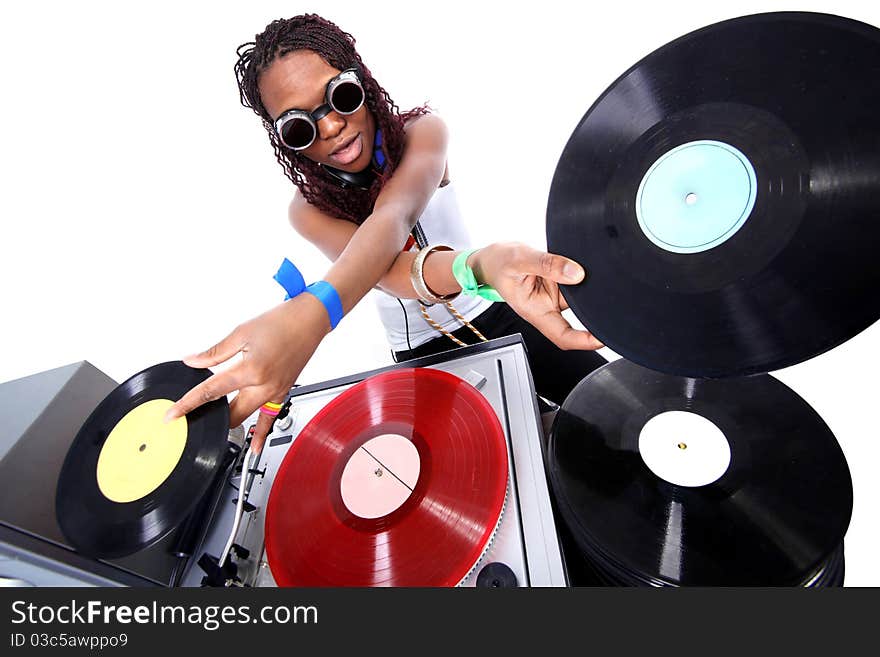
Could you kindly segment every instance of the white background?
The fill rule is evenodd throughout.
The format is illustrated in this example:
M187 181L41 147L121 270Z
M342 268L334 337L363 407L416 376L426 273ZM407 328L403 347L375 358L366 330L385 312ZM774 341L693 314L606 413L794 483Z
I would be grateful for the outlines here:
M603 90L638 59L676 37L713 22L755 12L785 9L831 11L880 26L880 5L861 1L789 2L543 2L524 5L466 2L419 3L323 0L315 5L288 2L4 3L0 12L3 94L0 109L0 211L3 229L0 382L86 359L120 382L145 367L207 348L241 322L280 302L282 292L271 277L283 256L291 258L311 281L320 278L328 263L287 225L285 210L293 189L275 161L257 116L240 106L232 69L237 45L250 40L272 19L316 10L356 36L365 63L403 109L427 101L447 122L451 130L450 168L476 244L510 238L545 247L544 219L549 186L558 158L577 121ZM847 537L847 585L880 585L874 556L880 549L877 510L880 494L874 372L880 347L880 328L876 325L839 348L776 374L818 410L840 440L851 469L855 493L853 518ZM372 304L366 301L353 311L321 346L299 381L314 382L389 364L390 356Z

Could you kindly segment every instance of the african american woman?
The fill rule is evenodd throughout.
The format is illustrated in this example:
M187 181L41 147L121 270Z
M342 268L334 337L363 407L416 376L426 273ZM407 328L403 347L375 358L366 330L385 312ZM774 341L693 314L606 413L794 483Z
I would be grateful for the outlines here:
M380 316L397 362L481 340L522 333L538 394L559 404L585 375L606 361L592 350L602 346L588 331L573 329L560 313L566 306L557 284L576 284L586 276L582 267L573 261L519 244L499 243L472 250L456 203L447 163L447 129L443 121L423 107L402 113L356 53L354 37L317 15L305 15L273 22L251 42L240 46L235 67L242 103L260 116L280 165L297 189L289 208L290 224L333 262L322 281L237 328L212 348L184 360L192 367L212 367L242 352L242 361L191 389L168 411L167 420L184 415L202 404L239 390L229 409L232 427L262 408L251 446L259 451L272 423L272 415L321 341L344 315L374 287Z

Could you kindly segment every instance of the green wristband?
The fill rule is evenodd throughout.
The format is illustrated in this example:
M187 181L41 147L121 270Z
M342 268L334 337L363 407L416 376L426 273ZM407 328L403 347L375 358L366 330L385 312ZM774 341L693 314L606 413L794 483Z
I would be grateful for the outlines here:
M461 287L463 294L480 297L495 302L504 300L501 296L495 289L488 285L478 283L472 269L467 264L468 257L479 249L473 249L459 253L456 257L453 262L452 268L453 276Z

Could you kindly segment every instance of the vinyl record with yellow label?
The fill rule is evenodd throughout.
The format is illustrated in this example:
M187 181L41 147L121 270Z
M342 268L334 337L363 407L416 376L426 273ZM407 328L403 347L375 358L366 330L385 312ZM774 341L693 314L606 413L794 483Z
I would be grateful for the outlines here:
M100 451L97 466L97 481L101 493L110 500L118 503L133 502L156 490L169 476L178 463L185 447L187 435L187 424L185 416L167 424L163 420L164 414L174 404L173 400L156 399L144 403L132 409L120 420L111 432Z
M93 557L114 558L131 554L160 540L186 519L204 495L223 456L227 441L229 414L225 398L207 404L183 417L166 424L163 419L168 408L189 390L209 377L211 371L194 369L176 361L157 365L132 376L107 396L85 422L71 446L60 474L56 494L56 515L63 534L78 551Z

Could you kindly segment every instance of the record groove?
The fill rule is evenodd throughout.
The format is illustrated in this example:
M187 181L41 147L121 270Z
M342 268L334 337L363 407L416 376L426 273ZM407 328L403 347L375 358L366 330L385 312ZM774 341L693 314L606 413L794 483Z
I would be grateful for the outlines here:
M665 45L633 66L605 91L578 124L560 158L551 187L547 215L548 250L578 260L589 272L583 284L563 287L563 295L580 321L613 351L649 369L685 376L719 378L771 371L802 362L851 338L880 318L880 275L876 246L880 241L880 129L880 30L860 22L824 14L785 12L742 17L703 28ZM718 167L705 141L723 144L754 170L756 184L754 206L744 205L750 182L730 182L726 173L738 157L730 156ZM650 177L652 169L665 155L674 158L657 181ZM636 204L648 180L655 188L646 207ZM673 152L690 143L691 154L681 157ZM739 212L748 212L743 224L733 229Z
M402 369L371 377L340 394L315 415L297 436L275 478L266 509L266 554L274 579L281 586L454 586L460 582L480 559L500 520L506 495L508 470L506 441L496 414L482 394L457 376L434 369ZM401 507L380 518L365 518L354 515L344 504L340 491L341 476L351 456L371 438L388 434L403 436L415 444L421 461L418 479L412 493Z
M621 359L595 370L575 388L555 418L548 446L549 477L559 511L579 548L605 580L632 585L799 585L821 569L842 542L852 513L852 485L847 465L836 439L822 420L797 394L769 375L720 380L693 380L656 373ZM730 445L730 464L714 482L696 488L670 483L652 470L639 453L645 426L653 418L672 411L698 414L720 428ZM689 448L700 436L672 433L669 458L680 458L674 442Z

